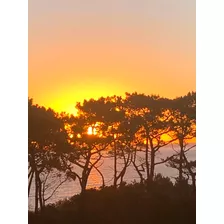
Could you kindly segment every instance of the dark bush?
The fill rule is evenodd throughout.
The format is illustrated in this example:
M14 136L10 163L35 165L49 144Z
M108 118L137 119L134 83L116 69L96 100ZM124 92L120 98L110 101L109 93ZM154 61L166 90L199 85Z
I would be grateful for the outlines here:
M186 186L183 187L182 192L179 185L173 185L169 178L165 178L160 175L157 175L152 183L147 188L145 184L134 183L116 188L112 187L106 187L100 190L93 189L87 190L84 194L75 196L69 199L70 200L61 201L53 205L48 205L42 214L36 215L29 213L29 224L39 224L52 223L57 224L61 223L66 224L72 224L76 223L85 224L91 223L104 224L130 224L147 223L158 224L162 223L171 224L191 224L196 223L196 216L195 197L192 196L190 187Z

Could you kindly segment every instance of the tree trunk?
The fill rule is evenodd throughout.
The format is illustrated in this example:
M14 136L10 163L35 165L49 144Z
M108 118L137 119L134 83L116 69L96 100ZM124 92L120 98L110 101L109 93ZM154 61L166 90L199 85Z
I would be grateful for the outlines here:
M126 160L125 153L123 152L122 154L124 162L124 166L122 170L119 175L120 179L120 184L124 183L123 182L123 179L126 172L127 168L129 164L130 158L130 154L129 152L128 156Z
M196 193L196 177L195 179L196 174L192 174L192 180L193 192Z
M81 194L84 194L85 193L87 184L88 176L87 174L86 174L82 176L81 185Z
M114 145L114 183L113 184L116 189L117 186L117 179L118 181L117 176L117 155L116 142Z
M139 167L135 164L134 160L132 163L135 168L135 169L138 174L140 178L140 183L143 184L144 180L143 176L141 172L138 168Z
M149 181L153 181L154 176L155 164L155 152L153 148L151 150L151 161L150 170L150 174Z
M136 160L136 156L137 152L135 148L133 159L132 162L132 163L134 167L140 178L140 183L143 184L144 180L143 176L140 169L138 167L135 162ZM144 171L144 169L141 170Z
M32 168L31 169L28 175L28 179L29 179L33 171ZM28 167L28 169L29 169L29 168Z
M179 183L182 184L183 180L183 155L184 151L183 144L183 139L179 139L180 149L180 153L179 168Z
M148 157L149 149L149 143L148 132L146 132L146 137L147 135L146 140L146 150L145 155L146 163L146 167L147 181L149 180L150 176L149 161Z
M87 183L89 174L90 174L91 169L89 167L91 155L91 148L88 152L86 159L84 168L83 168L81 180L80 182L81 186L81 194L83 194L86 190Z
M28 198L29 196L31 187L34 173L33 170L29 180L28 189Z
M38 212L38 182L37 177L37 173L35 170L35 214L39 213Z
M102 173L98 168L94 166L94 167L97 171L101 177L102 179L102 188L106 187L105 186L105 181L104 177Z
M39 197L40 211L44 210L43 209L43 204L42 193L42 189L41 191L42 186L41 181L39 175L38 176L38 182L39 190L38 188L39 191L38 192L39 196L37 197Z
M183 154L183 159L185 160L188 171L190 173L192 180L193 192L196 193L196 173L195 173L192 171L186 156L187 155Z

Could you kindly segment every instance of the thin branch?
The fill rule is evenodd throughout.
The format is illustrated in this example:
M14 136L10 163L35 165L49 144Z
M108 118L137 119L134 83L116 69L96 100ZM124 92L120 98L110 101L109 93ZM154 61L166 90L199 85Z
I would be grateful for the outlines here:
M102 173L98 168L99 167L94 166L94 167L96 170L100 175L102 179L102 187L105 187L105 182L104 177Z
M171 144L172 146L173 151L174 151L178 154L179 153L176 149L175 151L173 144Z
M157 165L165 163L170 160L174 158L176 155L171 155L173 156L168 157L165 159L163 159L159 162L155 163L155 165Z
M51 195L45 199L44 198L44 202L45 202L51 198L56 191L63 183L67 181L68 177L67 177L62 181L61 181L59 185L55 188Z
M196 145L194 145L189 148L184 150L184 152L188 152L190 149L195 148Z

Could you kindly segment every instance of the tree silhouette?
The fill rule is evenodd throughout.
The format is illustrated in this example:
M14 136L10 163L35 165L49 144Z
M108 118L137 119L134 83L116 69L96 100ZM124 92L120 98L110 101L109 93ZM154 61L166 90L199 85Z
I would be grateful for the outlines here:
M196 94L194 91L193 93L189 93L183 97L179 97L173 100L172 103L171 114L172 112L172 121L171 128L172 126L171 135L172 137L178 140L179 148L179 157L178 161L179 167L178 169L179 173L179 177L178 179L180 183L182 182L183 178L183 165L185 161L186 163L186 156L185 154L189 149L187 149L187 145L189 144L189 140L190 140L196 137ZM176 162L177 164L177 158L176 160L175 164ZM191 149L192 147L189 148Z
M135 117L135 119L139 122L138 125L139 128L136 134L140 140L139 142L140 146L145 148L145 163L141 163L142 171L144 171L144 164L146 169L146 178L150 183L153 179L155 170L155 166L162 163L166 163L163 161L156 163L155 160L157 152L163 147L171 143L174 139L168 141L164 141L163 138L164 135L170 132L170 122L171 116L168 110L168 100L155 95L147 96L143 94L139 94L135 93L131 94L127 93L125 102L128 113L131 117ZM139 174L141 179L142 179L141 173L136 164L134 164L136 169Z
M165 163L169 166L178 170L178 181L179 187L191 177L194 193L196 189L196 161L189 161L187 153L193 146L189 146L189 140L196 138L196 93L192 92L182 97L178 97L172 100L155 95L149 95L134 93L127 93L124 98L118 96L106 97L102 97L96 100L92 99L83 101L83 103L77 103L78 116L73 116L65 113L57 114L53 110L44 108L33 104L33 99L28 99L28 129L28 160L29 164L28 171L28 196L30 193L31 185L34 184L35 188L35 212L44 208L46 203L52 196L59 186L70 177L75 181L79 181L81 189L81 195L86 195L89 176L94 168L102 178L102 186L105 187L105 178L100 167L103 163L105 158L110 158L113 162L113 187L117 190L122 189L126 172L129 166L133 166L140 178L140 188L146 184L148 193L156 192L156 188L162 183L172 189L171 181L159 175L155 175L155 169L157 165ZM160 151L173 142L178 144L178 148L174 154L164 159L157 160ZM45 193L52 187L51 193ZM57 177L61 180L56 184ZM66 178L59 178L58 174Z
M92 169L95 168L99 172L100 172L97 166L98 163L102 157L102 151L106 149L109 144L108 139L109 137L105 135L105 131L104 123L100 122L97 118L93 112L87 112L84 110L87 106L86 105L82 106L79 103L77 106L79 109L80 116L76 118L74 118L71 124L72 137L70 140L73 148L73 152L68 157L69 162L72 164L72 168L70 169L69 174L71 177L78 178L81 188L81 192L84 193L86 189L88 178ZM88 129L91 128L93 133L88 134ZM93 130L98 130L96 135ZM75 168L81 169L81 173Z
M38 202L39 200L40 209L43 210L42 185L40 174L46 170L50 171L54 168L61 170L66 170L66 168L62 155L66 150L69 150L70 146L67 140L67 134L64 128L64 123L59 119L54 111L50 109L46 109L33 104L33 100L29 98L28 103L28 150L29 174L28 195L29 195L33 177L35 177L35 212L38 213Z

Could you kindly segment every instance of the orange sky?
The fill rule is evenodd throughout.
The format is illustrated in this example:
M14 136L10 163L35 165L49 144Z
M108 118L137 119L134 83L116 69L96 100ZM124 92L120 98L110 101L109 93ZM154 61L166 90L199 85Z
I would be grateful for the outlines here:
M97 0L47 0L29 0L29 97L33 98L34 102L47 107L51 107L57 111L66 111L71 113L75 111L75 102L85 99L117 94L122 95L126 92L153 93L168 97L174 97L186 94L189 91L195 90L195 84L196 80L195 73L195 0L158 0L154 1L120 0L109 1Z

